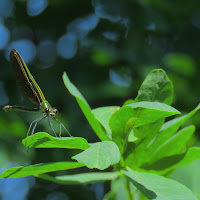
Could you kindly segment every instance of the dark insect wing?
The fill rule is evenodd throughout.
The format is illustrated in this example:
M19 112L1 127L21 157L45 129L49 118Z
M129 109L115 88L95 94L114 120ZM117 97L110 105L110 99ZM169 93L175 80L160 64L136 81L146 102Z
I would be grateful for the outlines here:
M39 108L29 108L21 106L13 106L7 105L2 108L6 111L23 111L27 112L32 111L41 111L45 114L40 118L35 120L31 123L29 127L27 137L32 127L31 135L33 135L35 129L38 123L38 122L47 117L53 117L60 125L60 136L61 134L61 127L64 127L67 132L68 132L69 136L71 136L69 132L60 121L55 118L55 116L57 113L57 109L52 108L51 106L45 98L40 88L31 74L28 68L23 60L19 54L14 48L10 53L10 58L11 64L16 76L17 81L22 91L27 98L34 103L40 105ZM52 126L51 122L50 120L50 125L56 137L56 134Z
M22 91L27 98L31 101L36 104L38 104L42 103L45 99L45 98L40 88L34 79L25 63L19 54L14 48L10 53L10 58L11 64L16 76L17 81Z

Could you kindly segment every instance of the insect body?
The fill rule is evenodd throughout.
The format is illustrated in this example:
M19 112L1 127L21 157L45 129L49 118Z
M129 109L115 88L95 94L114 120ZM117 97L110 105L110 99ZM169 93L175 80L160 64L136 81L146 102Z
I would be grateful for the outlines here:
M57 121L60 125L60 134L59 134L61 137L61 127L62 127L66 130L69 135L70 136L71 136L69 132L65 127L59 120L55 118L55 116L58 112L57 108L52 108L50 104L45 98L40 88L31 74L28 68L20 55L17 51L17 50L13 49L10 53L10 59L13 70L15 73L17 81L21 89L24 94L30 101L39 106L38 108L29 108L21 106L12 106L8 105L3 108L6 111L22 111L29 112L41 111L44 115L44 116L40 118L35 120L30 124L27 135L28 136L31 129L32 127L31 135L34 135L33 134L38 122L47 117L49 118L49 120L50 126L56 137L56 134L53 128L50 118L51 117Z

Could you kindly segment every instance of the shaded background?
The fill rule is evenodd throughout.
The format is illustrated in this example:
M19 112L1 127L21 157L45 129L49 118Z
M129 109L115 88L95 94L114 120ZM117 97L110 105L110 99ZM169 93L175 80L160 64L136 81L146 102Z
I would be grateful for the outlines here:
M90 142L99 141L90 127L73 97L70 96L62 81L62 75L65 70L70 78L87 100L92 109L101 106L117 105L121 106L125 100L130 98L134 99L141 84L145 77L152 69L161 68L165 70L173 83L175 92L173 106L183 113L188 112L196 107L199 102L200 95L199 90L200 76L199 59L200 45L200 4L199 0L181 1L175 0L171 1L147 0L83 0L0 0L0 104L2 108L5 104L15 105L34 106L25 99L17 86L16 81L9 62L9 53L12 48L17 49L22 56L43 92L47 100L60 111L58 117L68 128L72 135L84 137ZM75 155L75 151L40 149L27 151L20 141L26 136L30 122L40 117L42 114L17 113L11 112L6 114L1 108L0 113L0 167L1 171L14 166L34 164L38 163L70 160L70 156ZM102 199L103 195L109 190L109 184L95 184L83 186L64 186L29 177L14 179L0 180L0 199L4 200L13 199L17 200L30 199L64 200L69 199ZM200 197L200 188L198 171L200 163L196 162L190 165L175 171L173 178L183 183L192 189L195 194ZM51 133L47 120L43 120L37 127L36 131L45 131ZM196 137L198 146L199 120L199 114L187 123L197 124ZM55 174L71 174L75 171L63 171ZM59 125L53 124L58 131ZM80 172L88 170L82 168ZM64 130L62 135L66 136Z

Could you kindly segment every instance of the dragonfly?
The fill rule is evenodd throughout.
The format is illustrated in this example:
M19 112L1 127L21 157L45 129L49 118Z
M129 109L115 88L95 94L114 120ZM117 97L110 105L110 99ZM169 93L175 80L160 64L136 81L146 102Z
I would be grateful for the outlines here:
M55 117L58 112L58 109L51 107L50 103L46 100L40 88L31 74L27 66L17 50L13 49L12 49L10 53L10 57L11 65L15 74L18 84L25 97L26 97L33 103L38 105L40 107L36 108L26 108L28 107L14 105L14 106L7 105L2 108L6 111L15 111L32 112L36 112L40 111L44 114L42 117L31 122L27 133L27 137L29 136L30 130L31 132L31 136L33 135L38 122L48 117L50 126L56 137L57 137L57 135L54 129L52 124L51 119L52 118L57 121L60 125L60 131L59 135L61 138L61 131L62 127L64 128L71 138L71 135L65 126Z

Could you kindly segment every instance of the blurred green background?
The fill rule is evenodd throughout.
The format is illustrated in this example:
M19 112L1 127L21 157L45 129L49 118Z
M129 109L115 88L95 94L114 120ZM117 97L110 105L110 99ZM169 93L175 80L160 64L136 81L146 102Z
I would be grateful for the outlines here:
M73 136L85 137L90 142L99 141L90 127L75 100L68 92L64 86L61 75L66 71L71 80L77 87L87 100L92 109L101 106L122 105L125 100L136 97L139 88L146 75L153 69L160 68L165 70L173 83L175 92L173 106L183 113L188 112L196 107L199 102L200 96L199 90L200 76L199 60L200 44L200 1L196 0L187 1L169 0L160 1L156 0L93 0L89 1L73 0L0 0L0 102L1 108L6 105L21 105L35 107L24 98L16 83L9 61L9 53L12 48L17 49L27 64L32 74L41 88L47 100L60 111L58 119L62 121L69 130ZM1 171L14 166L69 160L76 152L59 149L29 149L29 151L22 145L21 140L26 137L28 127L31 121L38 118L42 114L17 113L13 112L7 113L0 109L0 167ZM109 183L80 186L63 186L30 177L10 179L0 180L0 199L5 200L13 199L17 200L30 199L64 200L71 199L101 199L109 189ZM200 163L196 162L191 165L176 171L171 177L189 186L200 199L200 186L197 176ZM36 131L52 132L48 124L48 120L44 120L37 126ZM199 114L187 123L197 124L196 137L198 146L199 120ZM58 174L71 174L75 171L65 171ZM54 123L55 129L59 129L58 125ZM63 130L62 136L68 136Z

